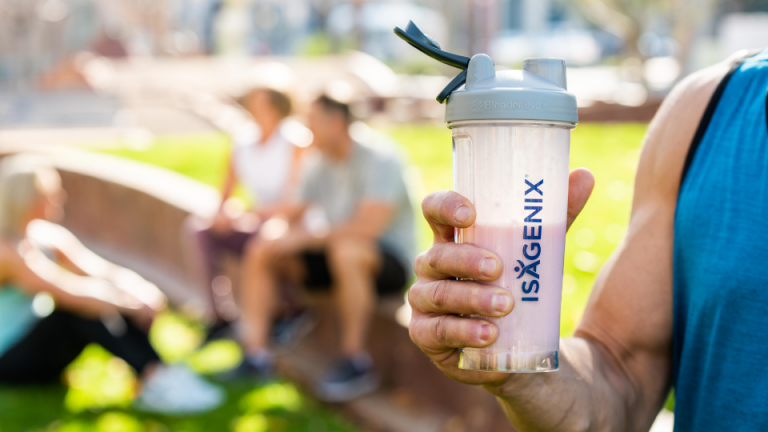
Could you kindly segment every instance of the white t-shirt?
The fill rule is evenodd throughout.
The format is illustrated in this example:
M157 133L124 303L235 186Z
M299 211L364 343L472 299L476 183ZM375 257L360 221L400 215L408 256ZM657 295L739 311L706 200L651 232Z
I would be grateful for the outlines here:
M244 128L232 136L233 144L232 160L236 176L251 194L254 202L261 206L273 204L282 200L296 191L286 190L297 147L304 147L311 139L311 133L302 125L294 120L283 120L264 144L260 142L260 131L256 128ZM306 139L308 133L310 138Z

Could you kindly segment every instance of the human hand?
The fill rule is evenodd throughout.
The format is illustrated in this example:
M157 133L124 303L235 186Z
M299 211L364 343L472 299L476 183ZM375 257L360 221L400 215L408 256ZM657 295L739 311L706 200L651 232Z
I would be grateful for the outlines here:
M472 280L458 281L453 278L468 278L480 281L494 281L502 274L502 262L494 253L469 244L454 244L454 228L468 228L475 222L476 210L468 199L453 191L441 191L430 194L422 203L423 214L434 232L434 246L417 257L415 268L418 279L407 294L413 311L409 327L411 339L423 352L427 354L440 370L452 379L468 384L496 386L510 379L510 374L467 371L458 369L459 349L468 347L483 348L494 342L498 336L498 330L494 324L486 320L468 318L460 315L475 315L491 317L501 317L510 313L514 306L514 301L510 294L500 288L481 284ZM570 172L567 223L568 228L585 205L594 185L594 178L590 171L582 168Z
M125 315L140 329L147 332L149 331L158 313L158 310L146 304L142 304L129 308L124 311Z
M119 289L123 292L129 294L140 302L145 304L158 312L164 311L167 307L167 298L163 292L154 284L148 281L135 272L125 268L116 268L111 277L111 282Z
M232 230L233 223L232 219L226 212L223 207L215 215L211 223L211 227L210 228L213 233L220 234L226 234Z

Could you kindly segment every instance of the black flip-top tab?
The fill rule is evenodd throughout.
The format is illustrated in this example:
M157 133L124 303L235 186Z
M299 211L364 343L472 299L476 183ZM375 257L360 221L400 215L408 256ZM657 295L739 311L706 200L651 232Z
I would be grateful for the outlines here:
M469 64L470 58L441 50L439 44L433 39L424 33L410 20L405 30L395 26L394 32L396 35L417 49L430 57L447 65L464 70L459 74L439 93L436 99L440 104L444 103L452 92L465 83L466 79L466 70Z

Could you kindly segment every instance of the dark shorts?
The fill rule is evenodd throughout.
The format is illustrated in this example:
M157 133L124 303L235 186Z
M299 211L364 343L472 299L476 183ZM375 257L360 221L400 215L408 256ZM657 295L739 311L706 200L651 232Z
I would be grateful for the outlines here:
M380 296L385 295L401 294L407 282L407 274L405 270L398 260L390 253L385 250L380 248L380 252L382 257L382 266L375 282L377 292ZM306 269L306 278L303 285L310 291L328 290L334 281L328 267L326 253L325 251L309 251L302 254Z
M150 344L147 333L139 329L128 319L124 319L125 328L121 335L114 335L102 321L85 318L65 311L55 310L49 316L42 318L28 334L0 357L0 384L21 384L44 383L59 380L62 372L82 351L89 343L97 343L118 357L122 358L140 374L150 363L159 363L161 359Z

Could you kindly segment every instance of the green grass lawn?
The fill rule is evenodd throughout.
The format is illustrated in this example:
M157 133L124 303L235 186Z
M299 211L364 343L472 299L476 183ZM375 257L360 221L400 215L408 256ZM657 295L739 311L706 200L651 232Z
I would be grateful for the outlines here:
M290 431L339 432L356 430L327 409L303 397L292 384L281 382L261 386L251 382L224 383L230 397L223 407L206 415L179 419L138 413L130 409L129 397L133 389L132 373L121 360L113 358L101 348L92 345L84 352L65 374L69 385L22 389L0 388L0 432L32 431L83 432L135 432L230 431L235 432ZM581 316L597 272L619 243L628 224L634 178L641 141L646 129L645 124L585 124L577 127L572 134L571 167L588 167L596 176L596 186L592 198L567 235L561 327L562 336L571 335ZM220 184L228 153L228 140L222 134L203 134L192 136L162 137L148 150L110 150L109 153L162 166L216 186ZM199 326L169 313L159 319L151 334L154 345L167 361L185 361L199 371L209 373L225 369L236 363L242 355L233 343L220 342L198 349L203 334ZM450 132L442 126L404 125L384 130L400 143L410 162L418 169L421 184L412 188L418 195L452 187ZM420 250L429 248L431 234L420 216L418 233ZM413 197L419 202L423 196Z

